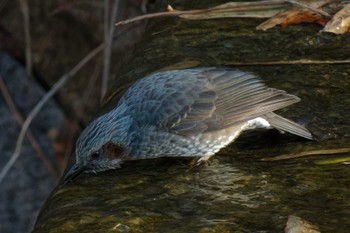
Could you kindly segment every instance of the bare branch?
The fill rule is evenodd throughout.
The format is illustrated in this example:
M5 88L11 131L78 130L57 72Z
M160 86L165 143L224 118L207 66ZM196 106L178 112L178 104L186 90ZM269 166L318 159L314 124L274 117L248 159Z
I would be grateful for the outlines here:
M12 98L4 81L2 77L0 75L0 89L3 94L3 96L10 110L14 116L17 122L20 126L23 126L24 121L22 116L18 110ZM43 162L54 177L58 178L60 176L59 175L56 170L48 159L35 137L30 130L31 129L28 129L27 136L34 149L37 153L39 157Z
M146 19L161 17L177 16L188 15L193 15L206 13L213 12L221 12L240 11L255 10L263 8L266 9L286 6L289 4L284 0L277 0L273 1L250 2L242 2L230 3L230 5L225 5L225 7L219 7L221 6L206 9L186 10L182 11L173 9L170 5L167 12L161 12L149 14L144 15L135 17L130 19L117 22L115 25L118 26L127 24Z
M289 65L302 64L306 65L319 64L348 64L350 63L350 59L340 60L314 60L304 59L299 59L301 60L280 61L274 61L268 62L270 61L262 62L251 62L247 63L235 62L231 62L225 65L245 66L262 65Z
M110 71L111 56L112 48L112 44L114 32L115 28L114 23L116 20L116 18L118 10L119 0L115 0L112 9L112 13L110 17L110 19L108 19L108 6L109 0L105 0L105 7L107 18L105 15L105 21L104 25L105 33L104 32L105 38L105 44L106 44L104 52L103 76L101 92L101 102L107 91L107 88Z
M24 27L25 41L25 46L26 66L26 70L28 75L31 76L32 74L32 59L31 44L30 27L29 8L27 0L20 0L20 5L23 16Z
M264 161L276 161L292 159L302 157L316 155L322 155L339 154L346 153L350 152L350 148L340 148L336 149L329 149L317 150L305 151L298 153L294 153L277 156L268 158L264 158L260 160Z
M42 108L49 99L55 94L56 94L59 89L73 76L85 65L101 51L103 50L105 44L101 44L80 61L72 70L62 76L53 86L42 98L28 115L19 134L17 141L15 150L12 156L3 169L0 174L0 184L19 156L21 151L24 138L29 126L34 118Z
M78 119L82 119L82 115L81 114L85 111L87 107L87 103L95 87L99 77L101 77L100 75L102 62L100 59L97 63L95 68L90 78L89 77L89 82L82 96L82 99L83 111L81 111L82 113L80 113L78 112L75 114L78 115Z

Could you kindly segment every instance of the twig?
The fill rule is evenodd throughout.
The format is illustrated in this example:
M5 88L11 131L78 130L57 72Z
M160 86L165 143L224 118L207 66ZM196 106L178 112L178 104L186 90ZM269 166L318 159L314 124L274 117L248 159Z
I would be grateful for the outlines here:
M96 83L98 79L100 76L101 69L101 65L102 61L100 59L97 63L91 76L89 79L89 83L86 88L82 96L83 110L82 112L85 112L87 105L88 100L90 97L96 85ZM77 113L79 121L82 118L81 114Z
M80 61L72 70L62 76L53 86L42 98L28 115L19 134L16 144L15 150L10 159L7 163L3 169L0 174L0 184L19 156L21 151L24 138L29 126L34 118L38 113L44 105L58 90L87 63L101 51L103 50L105 44L101 44Z
M350 59L340 60L332 60L334 61L328 60L323 60L325 61L320 60L316 60L300 59L301 60L282 61L261 62L253 62L245 63L237 62L227 63L227 65L236 66L244 66L263 65L295 65L302 64L300 65L307 64L307 65L314 64L348 64L350 63Z
M168 6L168 11L166 12L161 12L149 14L144 15L135 17L127 20L120 21L115 24L115 26L118 26L127 24L138 21L147 19L160 17L177 16L183 15L200 14L211 12L219 12L226 11L224 12L239 10L251 10L254 9L255 11L257 6L266 7L266 5L270 5L272 7L276 7L285 6L287 3L283 0L281 1L271 1L251 2L247 2L237 3L237 5L234 5L223 8L217 7L210 8L206 9L188 10L180 11L182 10L175 10L170 7L172 6Z
M64 128L66 129L62 138L65 139L59 144L63 145L62 144L64 145L64 149L61 153L61 158L59 161L60 174L63 174L64 171L67 166L68 162L69 162L70 156L74 148L74 139L79 131L78 123L75 121L71 119L66 119L65 121Z
M292 159L302 157L313 155L319 155L338 154L346 153L350 152L350 148L340 148L338 149L333 149L317 150L305 151L298 153L294 153L283 155L273 157L269 158L264 158L260 160L264 161L275 161Z
M32 72L32 61L31 44L30 27L29 8L27 0L20 0L20 5L23 16L24 25L25 43L25 48L26 66L26 70L28 75L31 76Z
M104 57L103 76L101 92L101 100L102 102L103 98L107 91L107 88L110 70L111 56L112 48L112 44L115 26L114 27L114 22L115 22L118 10L119 0L115 0L113 5L112 12L110 19L108 19L108 8L106 6L109 2L109 0L105 0L105 7L107 18L105 15L105 27L104 25L105 33L104 32L105 39L105 43L106 45L104 51ZM109 24L108 20L110 20Z
M14 116L17 122L20 126L22 126L24 121L14 102L2 77L0 75L0 89L3 94L3 96L10 110ZM44 163L53 176L57 178L59 177L59 175L56 170L53 166L51 162L47 159L47 157L35 137L30 130L31 129L28 129L27 136L34 149L37 153L40 158Z
M142 20L153 18L171 16L179 16L179 15L187 13L188 14L195 13L199 13L204 12L203 10L191 10L187 11L179 11L161 12L153 13L139 16L129 19L120 21L115 24L115 26L118 26L127 24ZM205 12L207 12L209 11L207 10L205 10Z
M104 0L104 42L106 46L105 47L103 55L103 71L102 75L101 92L100 101L102 101L104 94L107 88L108 76L107 77L109 71L107 65L109 59L107 59L107 48L110 48L109 43L109 22L110 18L109 16L110 10L109 12L110 1L108 0Z
M312 11L323 16L327 18L331 18L331 17L327 12L311 7L304 4L303 3L292 0L285 0L285 2L287 2L291 4L299 7L304 8L308 10Z

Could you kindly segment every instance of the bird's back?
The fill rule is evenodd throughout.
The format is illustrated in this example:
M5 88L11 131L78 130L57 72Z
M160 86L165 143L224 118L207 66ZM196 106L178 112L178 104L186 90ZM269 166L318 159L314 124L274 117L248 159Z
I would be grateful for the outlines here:
M148 156L158 157L163 156L177 156L173 153L182 154L186 156L201 156L207 148L221 148L234 139L233 135L242 128L247 121L260 117L299 101L298 97L288 94L284 91L266 87L259 78L250 73L243 72L236 69L210 68L195 68L193 69L165 71L149 75L131 86L121 99L119 104L127 107L125 114L130 115L134 122L134 131L137 127L138 133L134 133L134 153L142 153L137 149L147 151ZM307 137L311 134L306 130L299 135ZM226 142L220 141L220 136ZM173 148L167 151L167 146ZM294 128L293 123L290 127Z

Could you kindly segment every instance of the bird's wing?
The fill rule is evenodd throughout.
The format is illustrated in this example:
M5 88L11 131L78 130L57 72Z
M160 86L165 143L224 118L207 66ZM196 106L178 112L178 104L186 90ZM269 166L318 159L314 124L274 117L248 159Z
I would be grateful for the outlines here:
M176 132L183 135L200 133L207 129L207 125L203 121L211 116L215 109L214 102L217 98L214 88L202 72L211 68L206 69L198 69L176 70L161 72L150 75L142 79L130 87L120 100L119 105L126 105L128 110L124 114L130 114L134 120L140 127L149 125L166 130Z
M208 130L216 130L240 124L254 118L259 117L265 114L282 108L300 101L298 97L288 94L284 91L266 87L257 76L250 73L237 70L227 70L223 73L220 73L221 69L215 70L204 71L204 73L208 78L215 88L218 98L215 102L216 109L212 118L205 120L209 126Z
M127 114L133 115L134 121L141 125L152 125L162 129L186 136L196 135L203 132L215 131L228 127L241 124L246 121L284 107L299 101L298 97L284 93L284 91L268 88L254 75L234 69L212 68L195 68L197 69L175 70L162 72L151 75L134 84L125 94L122 98L119 104L125 104L128 109Z

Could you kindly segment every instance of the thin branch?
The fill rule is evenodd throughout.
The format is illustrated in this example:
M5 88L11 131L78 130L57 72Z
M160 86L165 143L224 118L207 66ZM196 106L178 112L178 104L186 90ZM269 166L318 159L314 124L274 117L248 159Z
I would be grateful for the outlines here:
M240 11L244 11L260 9L256 7L262 7L266 10L266 7L278 7L287 6L287 3L283 0L281 1L272 1L250 2L246 2L238 3L235 5L228 6L223 8L217 7L210 8L206 9L186 10L183 11L179 10L175 10L170 6L168 6L168 11L166 12L161 12L149 14L144 15L135 17L127 20L120 21L115 24L115 26L118 26L127 24L142 20L153 18L174 16L189 15L200 14L212 12L219 12Z
M105 47L103 55L103 69L102 78L101 93L100 100L102 100L105 92L107 88L108 77L107 74L109 70L108 69L107 65L108 61L107 52L108 48L110 48L109 41L109 24L110 16L109 18L110 9L109 11L110 1L108 0L104 0L104 42L106 46Z
M80 61L72 70L62 76L53 86L42 98L28 115L19 134L17 141L15 150L12 156L3 169L0 174L0 183L1 183L19 156L21 151L24 138L29 126L34 118L49 99L72 77L85 65L101 51L103 50L105 44L101 44Z
M94 91L97 84L98 79L101 77L100 72L101 74L101 70L102 60L99 60L97 63L91 76L89 79L89 82L82 96L82 102L83 110L76 113L77 117L78 116L79 121L80 120L83 118L82 113L85 113L87 109L88 105L89 97L90 99L93 89Z
M350 59L340 60L315 60L303 59L299 59L301 60L282 61L261 62L253 62L245 63L237 62L227 63L227 65L238 66L244 66L263 65L295 65L302 64L300 65L321 64L348 64L350 63Z
M3 96L10 110L14 116L17 122L20 126L22 126L24 122L24 120L22 116L18 110L15 103L14 102L2 77L0 75L0 89L3 94ZM35 137L30 130L29 128L27 134L28 139L32 145L32 146L37 153L39 157L43 162L54 177L58 178L60 176L59 175L56 170L48 159Z
M31 76L32 74L32 59L31 44L30 27L29 8L27 0L20 0L20 5L23 16L24 27L25 41L25 48L26 66L26 70L28 75Z
M350 152L350 148L340 148L336 149L332 149L318 150L305 151L298 153L294 153L283 155L267 158L260 159L263 161L275 161L292 159L302 157L314 155L324 155L337 154L348 153Z
M59 161L60 174L62 175L67 166L68 163L71 155L74 148L74 139L79 131L78 123L75 121L71 119L66 119L65 122L64 127L66 130L64 131L65 135L64 134L62 138L64 139L60 144L64 146L64 150L62 151L61 152L61 158Z
M107 17L105 15L105 23L104 27L105 31L104 36L106 47L105 45L104 56L103 77L101 91L101 102L103 98L107 91L107 87L109 78L110 70L111 59L112 45L113 37L115 28L114 23L116 20L116 18L118 10L119 0L115 0L112 9L112 13L110 17L110 19L108 19L108 6L109 1L105 0L105 10L107 10L105 13ZM110 22L107 21L109 20Z
M105 47L103 55L103 70L101 87L101 91L100 102L102 102L105 92L106 94L108 80L109 74L109 61L110 59L108 50L111 48L109 37L109 12L110 14L109 7L110 5L109 0L105 0L104 3L104 42L106 46Z
M154 13L138 16L135 17L127 20L120 21L115 24L115 26L118 26L127 24L142 20L153 18L161 17L178 16L185 14L197 14L209 12L214 11L219 11L217 10L212 10L212 8L208 9L200 10L188 10L184 11L176 10L165 12L160 12Z

